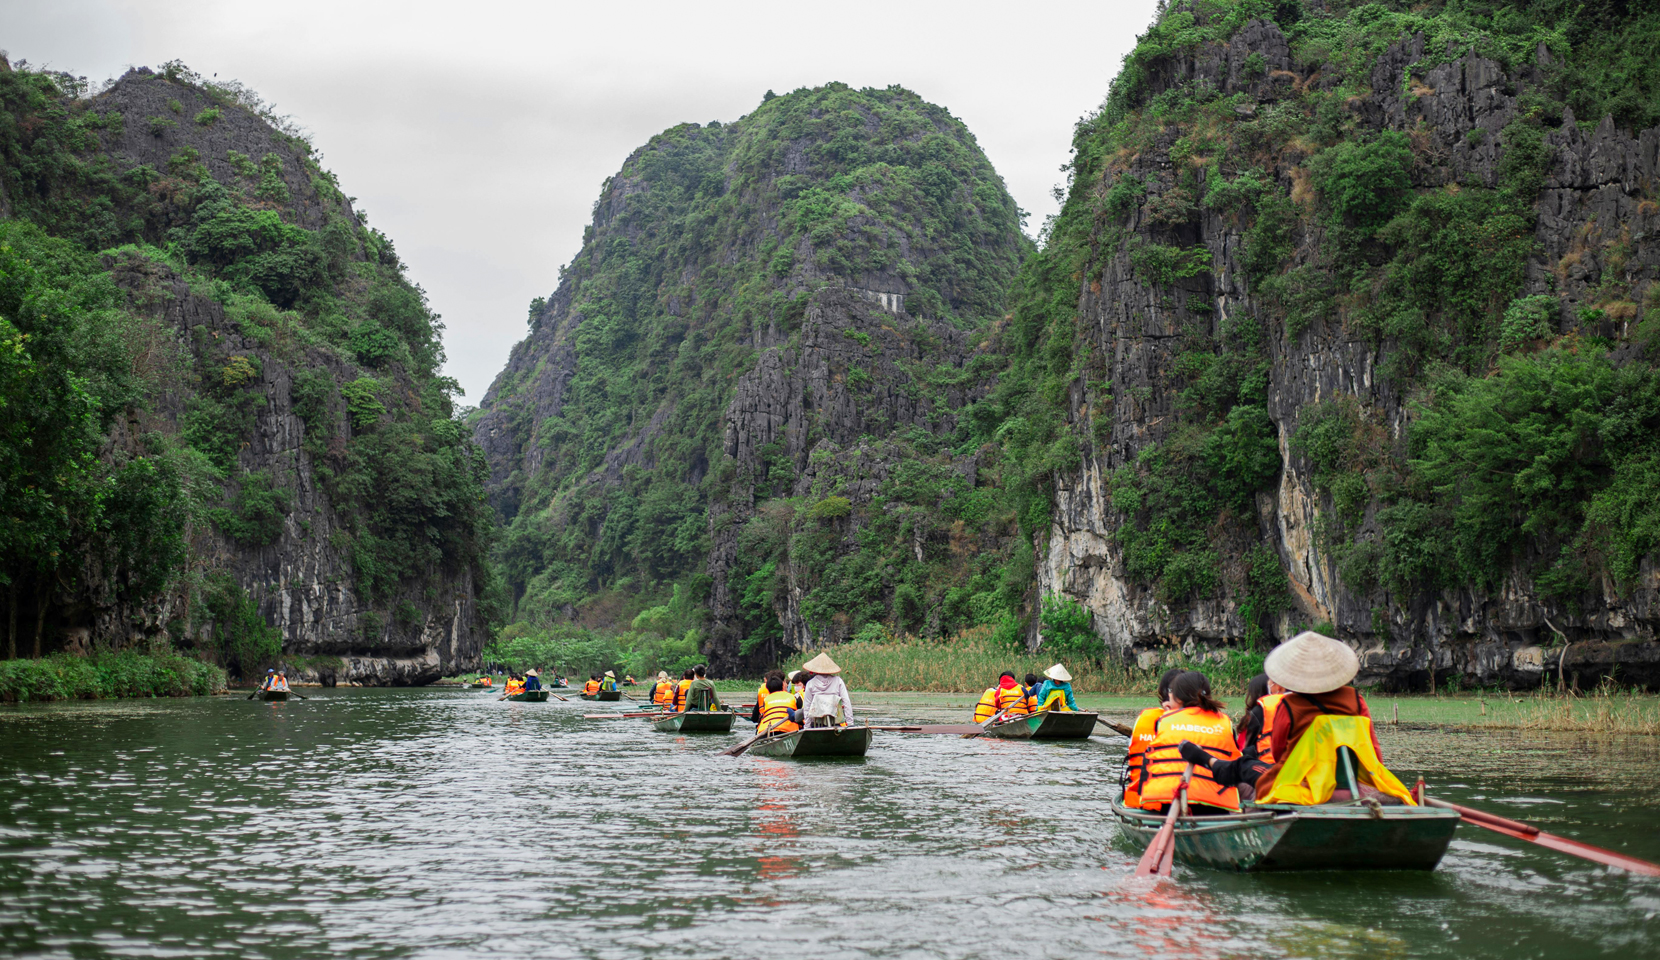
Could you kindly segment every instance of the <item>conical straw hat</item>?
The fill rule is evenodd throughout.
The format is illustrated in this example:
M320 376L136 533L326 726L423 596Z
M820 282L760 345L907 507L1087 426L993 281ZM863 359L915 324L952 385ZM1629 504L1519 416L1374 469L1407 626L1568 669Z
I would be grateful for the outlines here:
M815 674L834 675L841 673L841 668L831 659L827 653L821 653L805 664L803 669Z
M1062 664L1056 663L1046 670L1044 674L1047 677L1058 682L1068 682L1072 679L1071 675Z
M615 679L614 672L609 670L604 673L604 677L608 678Z
M1305 694L1318 694L1333 691L1350 683L1358 672L1360 664L1357 656L1351 648L1337 640L1311 631L1305 631L1275 648L1266 658L1265 671L1271 680L1290 691Z
M528 670L526 674L527 677L532 676L539 676L539 672L533 668Z

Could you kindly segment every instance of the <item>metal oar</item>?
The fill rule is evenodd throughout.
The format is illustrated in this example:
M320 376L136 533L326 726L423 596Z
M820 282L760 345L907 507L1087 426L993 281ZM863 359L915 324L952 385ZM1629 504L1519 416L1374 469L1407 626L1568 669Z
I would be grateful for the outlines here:
M1424 805L1453 810L1460 814L1462 822L1535 843L1546 848L1643 875L1660 876L1660 865L1543 831L1528 824L1434 798L1423 796Z
M1188 763L1184 769L1181 785L1163 824L1147 848L1135 871L1135 876L1171 876L1173 869L1173 856L1175 844L1174 832L1177 820L1186 805L1187 788L1195 765Z

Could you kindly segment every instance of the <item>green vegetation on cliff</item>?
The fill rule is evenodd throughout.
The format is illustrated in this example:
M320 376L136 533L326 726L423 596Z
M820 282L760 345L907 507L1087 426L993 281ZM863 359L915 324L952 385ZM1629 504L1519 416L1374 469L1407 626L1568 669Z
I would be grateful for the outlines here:
M482 506L481 465L454 414L455 383L439 374L441 326L383 234L363 226L305 141L270 125L278 121L244 87L211 83L176 63L159 75L136 71L93 98L62 75L0 67L0 193L11 217L0 224L0 602L6 656L56 650L68 631L89 630L94 643L122 643L90 622L119 608L138 633L206 647L203 652L244 673L276 658L281 642L202 537L210 529L245 551L271 545L290 527L309 537L313 519L290 514L300 466L254 471L243 458L258 420L286 382L318 480L343 527L332 547L349 553L359 599L384 610L383 621L406 617L443 570L481 569L489 516ZM190 127L132 115L161 100L193 104ZM209 127L244 147L209 156L198 146Z

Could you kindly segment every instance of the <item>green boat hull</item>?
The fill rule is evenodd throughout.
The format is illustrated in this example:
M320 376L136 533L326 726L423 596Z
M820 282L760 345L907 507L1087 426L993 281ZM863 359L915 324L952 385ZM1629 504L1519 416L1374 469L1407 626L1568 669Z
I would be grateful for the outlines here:
M868 750L874 731L867 727L804 729L785 734L770 736L752 745L747 752L754 755L781 758L838 757L863 757Z
M549 697L548 691L542 690L536 691L528 691L512 695L506 698L511 701L530 702L546 702Z
M600 691L594 694L582 694L582 699L593 701L620 701L622 697L621 691Z
M286 691L268 691L260 691L260 697L261 701L271 701L276 702L287 701L290 694Z
M1277 805L1249 806L1239 815L1180 819L1175 834L1175 859L1185 864L1235 872L1326 870L1434 870L1443 856L1460 820L1457 812L1431 807L1383 806L1376 808L1353 804L1303 806ZM1163 815L1128 809L1115 802L1113 812L1124 841L1140 851L1148 845L1164 820Z
M651 721L654 729L661 732L680 733L704 732L719 733L730 733L736 719L736 714L716 711L690 711L671 715Z
M1008 739L1087 739L1093 734L1098 714L1094 712L1048 710L1024 717L1018 717L992 725L985 730L984 736Z

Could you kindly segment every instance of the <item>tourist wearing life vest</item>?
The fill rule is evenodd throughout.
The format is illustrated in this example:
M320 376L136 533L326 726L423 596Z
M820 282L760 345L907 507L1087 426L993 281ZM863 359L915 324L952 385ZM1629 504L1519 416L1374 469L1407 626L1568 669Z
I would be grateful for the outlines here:
M1207 766L1219 784L1238 787L1242 803L1254 800L1256 781L1274 762L1270 739L1271 724L1277 715L1284 690L1265 674L1259 674L1249 682L1246 693L1247 707L1238 722L1235 741L1241 753L1233 760L1221 760L1213 758L1196 746L1182 745L1182 757L1198 764Z
M692 669L693 678L687 691L683 707L685 710L700 711L720 711L721 705L718 694L712 682L706 677L707 667L701 664Z
M1170 668L1160 677L1157 694L1159 706L1144 709L1138 716L1133 726L1120 780L1123 791L1123 803L1126 807L1139 808L1140 804L1139 788L1145 751L1156 739L1156 721L1168 712L1173 712L1180 706L1169 703L1169 690L1171 682L1185 671L1181 668Z
M524 691L524 684L523 680L519 678L518 674L510 672L504 688L504 694L507 696L514 696Z
M582 691L584 695L595 695L600 691L601 687L600 679L598 674L591 674L589 680L585 683Z
M266 676L262 679L256 690L263 691L268 690L275 679L276 673L274 668L270 668L267 672Z
M1070 683L1072 677L1062 664L1056 663L1044 672L1045 679L1035 697L1037 710L1077 711L1078 707Z
M806 682L813 676L810 672L804 669L795 672L787 677L786 691L799 695L804 692Z
M651 702L665 709L672 709L674 684L670 681L666 671L660 671L652 687L649 698Z
M289 685L284 672L279 670L275 674L268 689L274 692L289 692Z
M1208 680L1202 673L1189 671L1178 676L1170 683L1169 700L1177 709L1159 718L1155 725L1155 738L1145 751L1143 769L1138 788L1141 809L1162 812L1167 810L1177 796L1188 761L1183 757L1181 744L1186 741L1203 750L1209 759L1233 760L1239 755L1230 720L1223 711L1224 705L1213 698ZM1238 789L1218 784L1207 764L1196 764L1186 793L1191 814L1202 815L1239 811Z
M784 690L785 682L782 672L774 671L767 675L764 685L767 693L761 704L761 714L757 735L792 732L801 728L801 700L794 695Z
M1257 802L1311 803L1340 802L1356 799L1337 775L1341 750L1346 750L1362 796L1386 802L1414 803L1406 789L1382 764L1380 748L1365 700L1351 684L1360 667L1355 651L1339 641L1308 630L1280 645L1268 655L1265 668L1270 680L1287 690L1274 712L1270 727L1269 747L1276 762L1259 776L1256 787ZM1314 739L1309 749L1299 749L1305 736Z
M674 695L673 708L677 713L686 710L687 696L695 676L693 669L686 669L675 688Z

